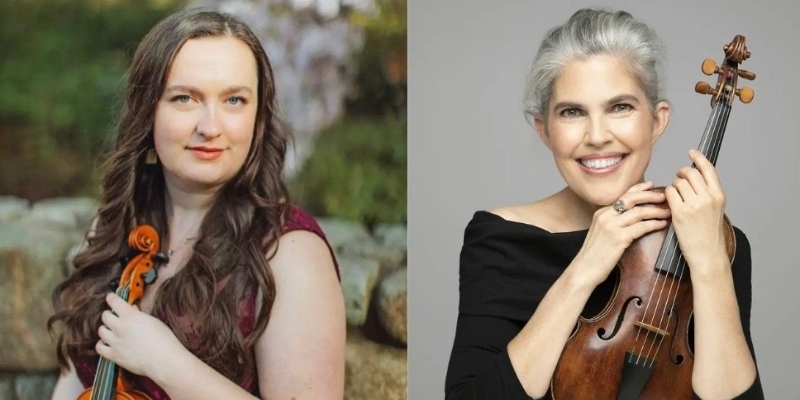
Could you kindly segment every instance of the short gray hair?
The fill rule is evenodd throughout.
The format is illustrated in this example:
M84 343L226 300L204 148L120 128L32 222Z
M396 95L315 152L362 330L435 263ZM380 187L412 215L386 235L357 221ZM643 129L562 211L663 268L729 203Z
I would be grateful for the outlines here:
M585 59L593 55L611 55L627 62L630 71L636 76L652 107L663 100L663 67L665 55L665 47L655 32L643 22L634 19L629 12L601 9L581 9L573 14L565 24L553 28L547 33L540 46L528 77L528 83L524 100L525 112L529 120L546 117L554 83L562 68L572 61Z

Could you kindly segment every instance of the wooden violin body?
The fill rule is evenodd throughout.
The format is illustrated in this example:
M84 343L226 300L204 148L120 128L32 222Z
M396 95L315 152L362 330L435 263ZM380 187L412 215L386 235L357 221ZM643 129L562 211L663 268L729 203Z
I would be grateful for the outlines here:
M693 311L693 295L689 269L680 250L673 227L670 223L665 229L642 236L625 251L618 262L618 280L610 301L600 314L590 319L580 318L576 328L563 350L552 379L550 391L555 400L585 399L612 400L635 400L692 399L693 352L690 348L690 330ZM726 60L720 68L710 59L703 61L702 70L707 75L718 74L718 82L715 88L704 82L697 83L695 90L699 93L712 95L712 112L698 148L712 164L716 164L732 103L737 96L746 104L753 100L753 92L749 87L737 88L737 78L755 79L755 73L738 69L738 64L750 56L743 36L737 35L731 43L723 47L726 53ZM732 263L736 244L732 225L725 215L724 222L727 255ZM659 207L669 207L665 202Z
M142 225L134 228L128 236L128 248L141 252L129 260L123 271L115 293L132 305L142 297L145 286L155 280L156 276L155 266L156 262L166 261L168 257L159 251L160 245L159 237L155 229L148 225ZM76 400L152 400L146 394L132 390L119 374L119 367L113 362L100 356L93 385L82 392Z
M610 301L598 315L590 319L581 318L575 331L563 352L551 385L553 399L692 399L691 380L694 356L689 346L689 323L692 316L692 289L688 270L681 276L669 275L652 267L660 263L658 257L671 230L669 226L663 230L652 232L636 240L623 254L618 264L618 281ZM733 260L736 245L733 228L726 216L724 227L728 259ZM669 382L669 385L646 384L649 382ZM570 343L582 343L578 347Z
M122 388L117 388L113 394L107 399L114 400L153 400L145 394L138 391L126 391ZM90 400L93 393L93 388L90 387L85 390L79 396L76 400Z

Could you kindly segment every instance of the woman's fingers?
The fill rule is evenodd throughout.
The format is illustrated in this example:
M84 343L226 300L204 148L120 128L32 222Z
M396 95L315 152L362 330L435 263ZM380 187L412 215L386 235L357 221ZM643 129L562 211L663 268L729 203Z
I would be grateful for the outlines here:
M702 195L708 192L708 187L706 182L701 172L694 168L688 167L682 167L676 175L679 179L675 182L682 181L686 181L689 185L691 189L694 193Z
M715 168L713 164L699 151L693 149L689 151L689 156L702 176L707 186L712 190L722 192L722 186Z
M669 208L664 208L647 204L638 206L616 217L620 219L621 225L623 227L632 225L638 222L647 220L656 219L664 220L671 216L671 212Z
M101 312L101 320L103 324L113 330L117 325L118 323L119 318L115 315L114 315L112 311L108 310Z
M646 181L648 182L642 182L634 185L629 188L626 192L627 193L639 192L646 191L654 187L654 183L650 181Z
M641 221L629 227L633 236L637 238L641 237L648 233L662 229L666 228L668 221L664 219L650 219Z

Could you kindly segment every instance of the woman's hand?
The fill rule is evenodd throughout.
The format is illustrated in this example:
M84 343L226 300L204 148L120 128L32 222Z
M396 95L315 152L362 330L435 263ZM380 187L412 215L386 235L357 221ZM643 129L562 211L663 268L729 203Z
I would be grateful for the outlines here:
M650 232L665 228L670 214L670 209L656 207L651 204L661 204L665 199L664 193L648 190L653 187L652 181L634 185L619 198L623 204L623 211L619 212L610 205L599 209L594 213L593 219L582 247L572 264L582 269L577 275L582 277L589 284L596 286L603 282L617 263L625 250L630 246L633 241Z
M714 271L708 271L712 267L722 265L729 266L724 233L724 210L726 202L725 195L713 164L699 151L690 150L689 156L697 168L684 167L679 170L673 184L665 189L666 198L672 211L672 221L683 255L691 269L694 280ZM719 259L725 259L728 263L720 263Z
M151 377L158 373L158 369L168 368L169 361L174 359L176 354L186 350L170 329L160 320L139 310L137 306L131 305L114 293L109 293L106 297L106 301L113 312L107 310L103 312L101 318L102 324L98 330L100 339L95 347L98 354L114 362L132 373Z

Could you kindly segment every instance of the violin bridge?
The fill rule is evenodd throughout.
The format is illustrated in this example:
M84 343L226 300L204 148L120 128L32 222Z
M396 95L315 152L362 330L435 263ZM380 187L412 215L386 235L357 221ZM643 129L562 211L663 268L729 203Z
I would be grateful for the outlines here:
M668 336L671 334L667 331L659 328L645 323L641 321L637 321L636 320L635 325L641 328L662 336Z

